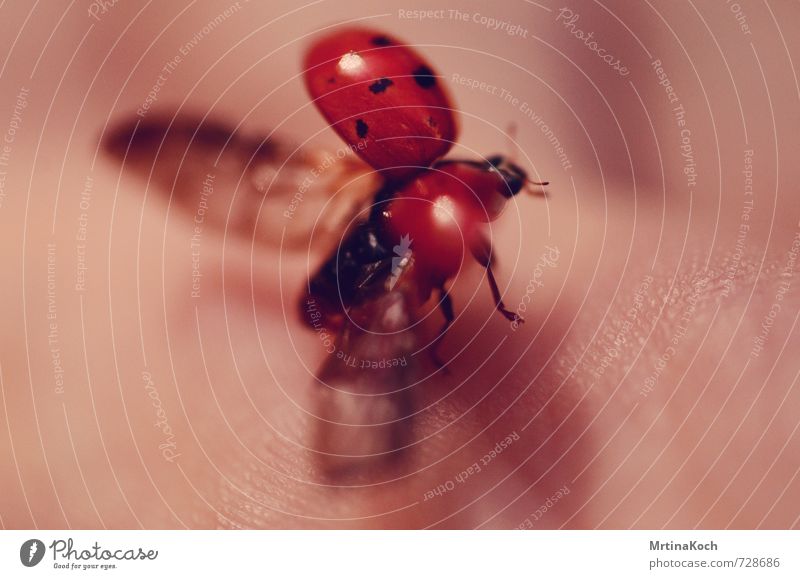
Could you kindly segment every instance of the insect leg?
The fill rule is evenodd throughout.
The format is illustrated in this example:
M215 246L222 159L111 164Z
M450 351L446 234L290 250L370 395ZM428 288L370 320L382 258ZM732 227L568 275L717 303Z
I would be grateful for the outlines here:
M432 344L432 358L434 362L439 368L444 369L445 365L439 356L438 350L442 340L445 336L447 331L455 319L452 298L443 286L439 288L440 298L439 307L445 319L442 327Z
M524 319L516 313L507 309L503 303L497 282L493 273L492 267L493 259L490 242L483 235L475 239L471 245L471 250L474 257L482 266L486 268L489 283L496 309L505 317L510 321L514 322L523 323Z

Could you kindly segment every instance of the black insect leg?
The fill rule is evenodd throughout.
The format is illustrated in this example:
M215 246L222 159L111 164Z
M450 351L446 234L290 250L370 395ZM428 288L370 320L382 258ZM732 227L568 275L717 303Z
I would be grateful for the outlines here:
M477 238L471 245L472 253L477 262L486 268L489 283L496 309L507 319L512 322L523 323L524 319L516 313L507 309L503 303L497 282L493 273L492 266L493 261L490 242L482 236Z
M434 340L431 346L431 357L436 366L446 372L445 364L441 359L438 352L440 345L448 330L455 319L454 309L452 299L448 292L444 287L439 287L440 297L439 307L444 317L444 322L437 336Z
M510 321L515 322L524 323L524 319L516 313L511 311L506 308L501 298L498 286L490 263L485 266L487 271L488 278L496 309Z

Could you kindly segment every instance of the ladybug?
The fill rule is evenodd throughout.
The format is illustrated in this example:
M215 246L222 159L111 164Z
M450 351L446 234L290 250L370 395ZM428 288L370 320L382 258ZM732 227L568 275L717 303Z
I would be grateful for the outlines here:
M361 158L383 176L384 183L374 195L368 217L349 228L338 248L311 278L300 305L308 325L339 331L352 317L352 312L375 304L377 298L389 292L402 292L408 307L419 307L437 293L445 322L435 342L439 342L454 319L454 307L445 285L456 275L468 255L485 268L496 311L512 322L524 321L505 307L493 272L494 258L484 225L498 218L509 200L531 185L548 185L530 182L524 170L503 155L491 156L482 161L443 159L457 137L458 129L450 96L430 64L410 46L380 31L347 26L317 40L306 53L304 80L311 99L330 125Z

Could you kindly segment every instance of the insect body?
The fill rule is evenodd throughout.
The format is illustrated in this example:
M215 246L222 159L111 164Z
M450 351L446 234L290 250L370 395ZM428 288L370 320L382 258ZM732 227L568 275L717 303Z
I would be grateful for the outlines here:
M500 216L507 201L530 184L524 171L503 156L492 156L483 161L438 160L450 150L458 130L449 96L428 63L410 47L385 34L368 29L345 28L319 40L311 47L306 59L305 82L316 105L339 135L368 163L383 175L386 184L376 193L367 219L353 226L336 251L310 281L306 300L321 304L325 327L341 328L351 310L394 288L400 279L410 305L421 305L438 291L445 322L440 338L454 317L453 306L445 286L457 273L467 255L485 267L496 309L509 320L522 321L517 315L505 308L493 274L491 243L481 227Z

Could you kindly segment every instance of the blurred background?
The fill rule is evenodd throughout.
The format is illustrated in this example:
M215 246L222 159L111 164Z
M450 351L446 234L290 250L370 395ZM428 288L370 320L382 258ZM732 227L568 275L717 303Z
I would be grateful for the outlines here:
M0 516L5 527L464 527L793 526L797 507L781 508L798 495L795 435L797 419L782 415L798 395L781 389L756 421L746 409L725 407L736 375L713 387L701 407L726 410L722 416L697 415L694 407L713 378L698 374L685 398L670 406L669 388L637 425L616 393L637 371L646 378L675 331L642 331L617 377L583 405L590 381L562 390L573 370L602 359L603 337L620 329L606 314L630 308L629 289L655 271L666 281L714 269L714 284L741 292L717 346L699 360L706 370L744 359L776 293L770 288L764 309L752 297L768 256L785 268L799 222L800 87L794 63L800 58L800 4L786 1L502 2L309 2L72 0L42 3L6 2L0 7L0 304L0 382L4 412L0 414ZM295 301L304 278L323 256L322 248L281 248L282 237L302 240L325 208L324 193L290 223L280 220L302 171L287 176L286 197L236 197L264 239L231 217L230 208L246 156L266 137L313 153L342 146L305 94L300 62L313 34L347 21L382 29L412 44L433 63L459 109L460 137L451 155L463 157L512 152L534 177L552 182L549 198L517 201L494 232L507 304L520 302L546 243L561 253L523 333L513 334L493 317L480 271L466 270L454 286L460 318L449 353L462 353L458 394L433 382L420 396L414 426L420 457L399 472L378 473L356 485L332 485L318 477L307 435L314 422L312 375L324 356L317 337L298 326ZM133 149L103 147L125 127L180 119L217 123L243 147L214 145L181 182L172 179L188 146L181 141L160 153L160 138ZM216 181L215 203L202 232L201 295L192 297L194 222L204 163L227 150L230 181ZM473 486L426 503L426 493L446 483L512 432L523 435ZM783 427L767 437L764 464L730 496L728 487L774 417ZM774 344L794 344L793 310L785 308L775 320ZM654 325L676 284L667 283L660 295L646 297ZM701 345L683 348L688 369L717 317L692 330ZM555 513L539 508L566 484L572 495ZM741 455L729 459L727 440L748 431ZM741 383L755 395L771 373L768 365L760 376ZM682 385L684 366L676 363L662 383ZM711 425L722 425L698 455L694 445ZM622 401L636 399L641 380L621 393ZM797 363L775 354L793 377ZM510 334L506 356L491 353ZM671 484L675 471L697 475ZM725 348L738 336L742 351Z

